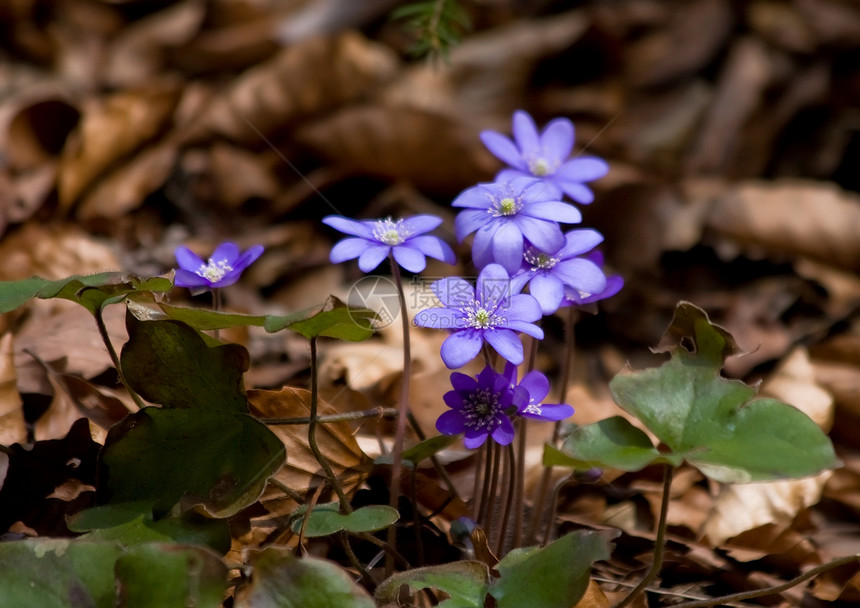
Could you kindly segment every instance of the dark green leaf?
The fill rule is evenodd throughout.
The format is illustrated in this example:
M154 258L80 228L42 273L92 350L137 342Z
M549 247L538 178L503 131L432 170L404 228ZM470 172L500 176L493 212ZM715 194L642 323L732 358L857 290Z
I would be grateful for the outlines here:
M327 337L350 341L361 341L370 337L374 331L373 322L378 316L373 310L350 307L338 299L332 296L322 309L311 317L295 322L289 323L285 326L309 339L320 337ZM266 324L267 331L277 331L277 324Z
M583 595L587 587L593 562L608 559L610 555L609 542L604 534L580 530L562 537L543 548L536 547L511 551L495 567L502 576L491 583L490 594L498 601L498 608L520 608L527 606L546 608L572 608Z
M567 466L580 470L587 470L594 467L610 467L625 471L637 471L652 463L662 461L662 456L645 433L631 425L627 420L621 417L613 417L574 430L565 442L560 452L550 445L545 446L543 462L546 466L557 465Z
M299 533L304 525L303 535L307 537L316 537L327 536L343 530L355 533L377 531L388 527L398 520L399 514L395 509L384 505L371 505L360 508L349 514L341 514L336 504L330 505L319 505L313 509L305 524L304 516L293 520L292 528L294 532Z
M239 594L234 608L374 608L374 602L365 591L352 582L344 569L330 562L313 558L298 558L286 549L268 548L256 555L252 561L253 573L246 592Z
M248 415L216 410L203 412L186 409L165 409L149 407L130 415L111 428L100 456L99 469L100 484L97 493L98 504L113 504L131 502L144 502L154 506L157 513L164 513L181 500L184 507L200 504L214 517L228 517L256 501L268 479L285 461L284 445L267 427Z
M375 590L375 597L381 605L397 602L400 589L403 585L408 585L411 590L416 591L429 588L447 593L451 597L439 604L439 608L483 608L490 580L490 572L485 564L475 561L460 561L450 563L414 569L393 575L381 583Z
M186 408L240 412L247 412L247 401L243 385L243 374L249 368L250 360L246 349L240 345L229 344L210 347L196 330L179 321L139 321L129 312L125 317L130 340L122 348L121 361L124 376L132 388L144 398L167 408Z

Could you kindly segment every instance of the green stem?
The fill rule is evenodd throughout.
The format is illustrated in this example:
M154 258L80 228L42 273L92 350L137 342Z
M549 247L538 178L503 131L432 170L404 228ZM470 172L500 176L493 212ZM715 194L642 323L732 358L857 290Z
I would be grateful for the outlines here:
M848 564L860 562L860 555L852 555L839 558L815 567L792 579L780 585L737 593L714 598L710 598L675 604L674 608L704 608L736 602L749 599L773 595L789 589L826 571Z
M411 375L411 355L409 321L402 281L399 267L391 253L389 258L393 276L399 299L400 309L400 314L402 321L403 357L403 371L401 383L401 393L395 435L395 440L392 452L393 456L389 494L390 498L389 504L393 509L398 510L400 491L400 483L402 464L402 455L405 438L407 420L409 415L409 387ZM396 539L396 529L393 525L388 528L387 535L387 542L391 547L395 547ZM392 555L387 552L385 570L386 576L393 574L394 562Z
M308 426L308 443L316 459L324 471L338 497L341 510L347 514L351 513L352 509L347 498L339 484L327 459L322 453L317 444L315 434L319 420L317 416L318 409L317 346L316 342L317 337L310 338L311 360L310 359L311 388L310 418Z
M222 308L222 297L220 289L216 288L211 289L213 305L213 310L216 312L220 312ZM215 329L213 333L215 339L220 340L220 329Z
M671 465L667 464L664 467L663 492L655 542L655 547L652 564L647 574L614 608L621 608L629 604L645 591L648 586L656 579L662 566L666 534L671 485L674 469Z
M141 398L129 385L123 373L120 360L112 344L103 316L103 309L99 307L94 314L99 333L105 345L112 362L116 368L119 380L135 403L141 409L147 407Z
M524 487L527 440L528 418L520 417L519 422L519 432L517 436L517 456L515 460L516 472L516 485L514 489L515 503L515 519L513 535L513 548L521 547L523 522L525 518ZM539 339L532 337L530 344L529 354L526 364L526 374L534 370L536 361Z

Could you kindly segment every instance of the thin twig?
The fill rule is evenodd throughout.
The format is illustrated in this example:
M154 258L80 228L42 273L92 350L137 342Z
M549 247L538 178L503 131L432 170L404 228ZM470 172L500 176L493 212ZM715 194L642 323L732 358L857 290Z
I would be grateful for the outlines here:
M717 597L676 604L674 608L703 608L714 606L781 593L826 571L852 563L860 563L860 555L851 555L836 559L821 565L817 566L790 580L785 583L775 586Z
M120 360L112 344L103 316L103 308L98 308L94 314L99 333L111 359L116 369L119 380L139 408L144 409L146 405L138 394L129 385L123 373Z
M373 418L394 417L398 415L398 410L395 408L387 408L379 406L368 410L342 413L322 416L318 416L315 420L319 423L331 423L335 422L359 420ZM294 418L260 418L259 421L269 425L295 425L310 424L311 417L296 417Z
M667 464L664 467L663 492L655 542L653 562L648 572L638 585L631 590L614 608L621 608L629 604L645 591L656 578L661 570L665 545L665 537L666 533L671 490L671 484L674 471L674 466Z

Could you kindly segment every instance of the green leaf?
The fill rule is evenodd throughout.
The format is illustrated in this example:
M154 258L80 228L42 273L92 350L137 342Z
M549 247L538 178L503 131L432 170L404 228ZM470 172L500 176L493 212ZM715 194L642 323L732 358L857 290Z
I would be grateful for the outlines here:
M283 326L302 335L308 339L319 337L327 337L350 341L361 341L370 337L374 333L373 321L377 319L377 315L373 310L351 307L332 295L322 309L311 317L298 321L287 323ZM272 332L281 328L280 321L267 321L266 330Z
M442 450L448 447L458 440L459 436L439 435L425 440L413 446L402 453L402 459L416 464L436 454Z
M166 408L187 408L236 412L247 412L247 400L243 385L243 374L250 366L250 359L246 349L240 345L230 344L209 347L199 333L184 323L172 320L150 321L139 321L130 312L125 317L130 340L123 346L120 360L124 376L134 390L149 401L162 404Z
M10 312L35 297L44 299L59 298L71 300L82 305L93 314L108 304L120 301L128 294L136 291L167 292L172 288L171 280L159 277L143 279L120 272L106 272L92 275L77 275L58 280L49 280L37 277L15 281L0 281L0 313Z
M231 544L229 525L226 520L205 518L192 512L186 513L178 517L166 517L157 521L153 520L151 504L137 502L95 507L79 512L68 518L69 529L76 532L89 532L82 537L90 540L117 541L126 547L147 542L176 542L188 545L204 545L223 555L229 551Z
M265 425L248 415L216 410L203 412L187 409L165 409L149 407L125 418L110 429L99 458L99 485L96 498L99 504L114 504L130 502L144 502L154 507L157 513L165 513L181 500L184 508L200 504L214 517L228 517L255 502L262 492L268 478L278 470L285 460L285 450L282 442Z
M375 597L380 605L395 603L398 599L401 586L408 585L411 590L416 591L429 588L440 590L451 597L438 605L442 608L483 608L490 581L490 572L485 564L475 561L459 561L433 566L417 568L393 575L381 583L375 590Z
M730 380L719 376L724 357L737 351L731 336L723 329L711 324L705 312L689 303L683 302L678 305L675 318L662 343L671 354L671 359L659 367L641 371L623 370L609 384L617 403L644 423L651 432L669 447L670 453L661 455L675 463L685 459L712 479L730 483L763 481L810 476L839 465L829 438L808 416L791 406L773 399L755 399L756 389L737 380Z
M297 558L285 549L268 548L253 557L251 582L242 593L237 594L236 608L374 608L375 604L365 591L352 582L344 569L328 561L312 558Z
M569 608L575 605L584 594L588 584L592 562L608 559L610 555L609 540L604 533L579 530L558 539L547 546L513 550L495 566L501 577L493 581L489 592L497 601L498 608L519 608L526 606L545 608Z
M50 608L67 608L71 605L110 608L114 607L115 583L113 569L115 562L124 552L119 544L65 539L47 539L41 538L0 543L0 605L7 606Z
M303 516L295 519L292 524L292 528L295 533L299 533L304 525L304 537L316 537L327 536L343 530L355 533L376 531L386 528L396 522L400 518L397 510L385 505L371 505L360 508L349 514L341 514L336 503L324 505L319 505L312 511L305 525Z
M227 570L222 561L216 555L202 548L160 543L149 543L131 547L127 553L119 557L114 568L119 596L117 605L138 608L163 608L173 606L193 606L197 608L217 608L221 605L227 585Z
M175 306L164 303L158 303L159 308L171 319L180 321L193 328L201 331L250 326L264 326L267 318L265 315L249 315L209 310L205 309Z
M652 463L664 460L663 456L654 447L647 435L622 417L612 417L587 426L576 428L564 443L561 451L550 445L545 446L543 464L547 466L560 465L574 468L578 470L587 470L594 467L606 466L625 471L637 471Z

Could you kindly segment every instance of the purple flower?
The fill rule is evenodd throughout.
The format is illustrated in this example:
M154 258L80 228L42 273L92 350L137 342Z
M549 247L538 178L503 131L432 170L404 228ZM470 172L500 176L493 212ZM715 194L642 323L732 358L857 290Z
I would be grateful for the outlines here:
M353 220L342 216L327 216L321 221L341 232L356 237L343 239L334 246L330 254L330 262L337 263L356 258L360 269L364 272L371 272L391 253L398 264L409 272L421 272L426 266L425 255L451 264L455 263L455 255L452 249L438 237L424 234L438 227L443 222L441 218L431 215L418 215L413 217L395 220L389 217L384 219L364 221Z
M563 420L573 415L575 409L567 404L545 404L541 403L549 393L550 385L546 376L541 372L534 370L527 373L517 385L517 366L507 362L503 373L512 389L516 392L524 390L525 397L517 397L518 416L543 421L558 421Z
M510 166L496 176L497 181L526 176L539 178L546 188L549 196L560 197L562 192L581 204L590 204L594 198L593 192L584 183L604 176L608 171L608 163L596 157L585 156L568 160L572 151L575 133L573 123L564 117L552 120L540 134L532 117L521 109L513 115L513 141L500 133L488 130L481 133L481 139L490 152Z
M543 331L531 322L541 319L540 305L532 296L525 294L511 295L509 274L499 264L490 264L481 271L477 280L477 290L461 278L447 278L434 282L431 289L444 306L422 310L416 314L414 322L417 326L452 330L451 335L442 343L441 356L448 369L460 368L477 356L485 342L494 348L505 360L518 364L523 361L523 348L519 338L515 332L519 331L539 339L543 339Z
M457 238L462 241L468 234L475 232L472 255L474 264L480 268L490 263L501 264L510 274L519 269L522 262L524 238L541 250L552 251L559 249L564 243L564 237L557 222L576 223L581 222L581 213L572 205L557 200L539 180L520 177L508 182L498 182L478 185L464 191L453 201L452 206L468 208L458 214L455 224Z
M591 292L573 287L566 286L561 306L576 306L585 310L595 309L591 312L596 312L596 308L595 303L601 300L606 299L618 293L624 285L624 281L622 277L618 275L613 275L606 278L606 283L602 290ZM587 259L599 267L603 268L603 255L599 252L595 251L583 257Z
M180 247L175 250L175 254L179 267L175 272L174 284L180 287L214 289L227 286L236 282L243 271L263 253L264 249L262 245L256 245L241 253L239 247L235 243L225 242L217 247L206 263L186 247Z
M603 240L603 236L594 229L582 229L566 232L564 245L555 252L545 253L531 246L527 246L521 271L512 278L512 291L519 292L528 284L529 291L539 302L544 315L552 314L562 305L566 288L577 292L591 294L600 292L606 287L606 278L598 265L585 257L579 257L592 249Z
M491 367L486 366L475 379L459 372L451 373L452 391L447 392L443 398L447 406L452 409L445 412L437 419L436 428L441 434L454 435L464 433L464 446L472 450L484 444L489 436L500 445L510 445L514 436L514 428L505 410L511 408L526 407L524 392L515 392L505 375L496 373Z

